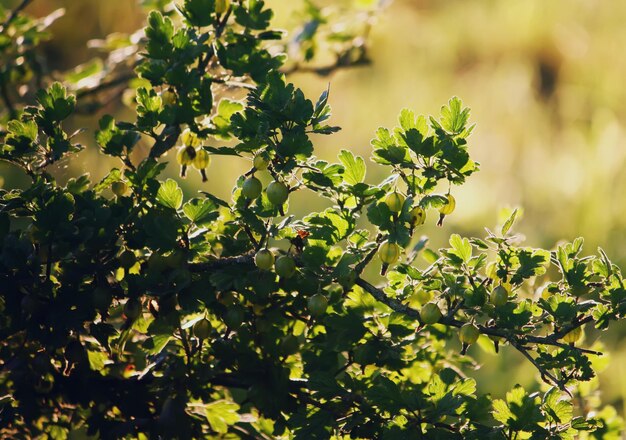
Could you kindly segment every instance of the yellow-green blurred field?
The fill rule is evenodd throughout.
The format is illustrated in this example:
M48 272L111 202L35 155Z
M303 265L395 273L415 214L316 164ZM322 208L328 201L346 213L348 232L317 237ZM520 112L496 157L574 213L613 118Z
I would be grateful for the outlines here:
M344 129L333 136L317 138L317 155L331 160L342 147L369 157L369 141L378 126L393 126L401 109L407 107L421 113L435 113L454 94L472 108L472 121L478 123L469 146L474 159L481 163L481 171L470 178L465 186L454 191L459 209L440 230L432 218L425 230L434 248L444 246L451 231L478 237L498 222L498 209L507 206L523 206L524 216L516 228L527 237L528 245L552 248L558 240L584 236L589 253L601 245L620 266L626 267L626 173L622 171L626 160L626 2L593 0L395 0L377 17L368 42L372 65L340 70L326 76L298 72L290 77L314 101L330 82L334 124ZM53 26L56 39L45 47L56 69L63 70L97 55L85 47L88 39L101 38L114 31L131 32L142 24L144 10L131 0L39 0L28 11L38 16L62 6L67 8L67 15ZM485 355L481 376L490 377L488 388L497 395L514 380L526 385L535 376L529 364L521 368L519 355L504 348L502 356ZM601 378L605 401L617 403L626 395L626 382L622 380L626 355L617 326L602 338L614 351L611 363ZM218 195L226 197L239 174L250 166L242 160L214 159L208 186ZM292 32L300 24L295 12L303 6L301 0L268 0L276 10L275 26ZM96 178L105 172L89 131L82 140L90 146L77 163L68 164L73 171L88 169ZM303 213L317 203L300 195L292 206L293 213ZM194 175L185 182L189 194L200 188L200 178ZM368 180L382 180L384 168L370 166ZM72 123L94 129L93 120L79 118ZM126 110L110 106L107 111L120 111L120 118L131 116ZM350 2L318 2L338 8Z

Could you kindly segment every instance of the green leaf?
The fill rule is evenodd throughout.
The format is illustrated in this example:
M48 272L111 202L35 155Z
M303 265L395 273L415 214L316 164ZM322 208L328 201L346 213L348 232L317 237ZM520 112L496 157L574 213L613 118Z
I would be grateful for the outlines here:
M373 203L368 206L367 213L367 217L370 222L374 225L378 226L381 230L389 230L393 227L393 223L391 220L391 212L388 206L383 202L379 202L377 203Z
M67 95L67 90L60 82L55 82L46 90L40 90L37 93L37 100L42 108L41 114L43 118L48 124L51 122L59 122L65 119L73 112L76 102L75 96L71 95Z
M329 93L329 89L326 89L320 96L315 106L312 121L312 125L319 125L330 117L330 106L327 105Z
M430 207L433 208L439 208L447 204L448 199L444 196L440 195L428 195L423 197L420 201L419 205L425 209Z
M441 125L449 134L459 134L464 130L469 117L470 111L469 107L463 108L463 102L457 97L453 97L449 101L447 106L443 106L441 110Z
M472 253L472 248L470 243L467 238L462 238L457 234L453 234L450 238L449 242L453 249L455 254L462 260L467 263L471 259Z
M314 238L325 241L327 244L331 245L336 243L343 239L351 230L351 223L346 220L340 213L330 208L321 213L317 213L304 219L308 223L307 228Z
M168 210L167 212L161 209L152 209L143 218L140 226L147 235L147 242L148 246L152 246L159 249L172 249L176 244L181 226L182 226L174 211Z
M556 387L552 387L543 397L543 408L547 415L549 420L562 424L569 423L573 416L573 407L572 403L566 400L566 399Z
M231 117L235 114L241 112L244 108L243 104L237 101L224 98L219 101L217 108L217 114L213 117L212 121L215 126L215 132L214 136L218 139L225 140L229 140L230 138Z
M148 40L146 46L148 54L155 59L163 59L169 56L173 48L172 47L171 40L174 33L174 26L172 21L169 17L165 17L158 11L151 11L148 17L148 25L145 29L145 33Z
M455 384L454 390L454 394L461 395L469 396L473 396L476 392L476 382L473 378L468 378L463 380L459 383Z
M214 19L213 15L215 11L215 0L185 0L183 7L179 9L186 19L194 26L202 27L210 25Z
M71 193L75 195L82 193L88 190L90 184L89 177L89 172L76 178L71 178L67 181L66 185L66 189Z
M15 138L24 137L29 141L33 142L37 139L38 133L38 128L37 124L33 121L28 121L10 120L7 125L8 131L11 136Z
M183 205L183 212L188 219L194 223L201 224L213 220L217 217L217 206L211 199L205 199L193 198Z
M549 253L543 250L525 249L520 249L517 254L517 258L519 262L519 266L511 278L511 284L520 284L525 279L544 274L546 271L546 266L549 262Z
M351 185L363 182L366 173L366 169L364 160L361 156L356 156L351 152L347 150L342 150L338 156L339 159L346 169L343 176L345 182Z
M390 131L386 128L380 127L376 133L377 137L371 140L371 144L374 148L373 155L373 160L379 163L387 165L392 164L398 164L403 162L408 159L408 150L404 145L400 146Z
M91 370L100 372L100 374L104 375L106 374L104 370L105 365L107 360L108 362L108 357L106 353L97 351L87 350L88 359Z
M506 220L501 229L501 233L504 237L507 234L513 225L515 221L518 211L518 209L515 209L511 214L507 220Z
M514 417L513 413L512 413L504 400L500 399L495 399L492 404L493 406L493 415L495 419L504 424L508 425L510 419Z
M280 142L277 146L277 150L279 154L287 158L291 157L295 157L299 159L306 159L313 151L313 145L302 128L297 128L296 129L284 132L283 131L283 136Z
M180 208L183 200L183 192L179 187L176 181L172 179L168 179L164 182L162 182L156 196L156 200L163 206L177 210Z
M261 30L266 30L274 13L269 9L264 9L265 3L261 0L249 0L234 10L235 18L238 24L250 29Z
M223 434L227 433L229 426L233 425L240 420L240 416L238 413L239 407L236 403L223 400L218 400L204 405L205 415L212 429L217 432Z

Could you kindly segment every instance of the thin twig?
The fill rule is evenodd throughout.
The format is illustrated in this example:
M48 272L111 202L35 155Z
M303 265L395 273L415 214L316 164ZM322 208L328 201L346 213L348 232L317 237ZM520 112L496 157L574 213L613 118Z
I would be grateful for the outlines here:
M254 265L254 259L252 254L248 254L244 255L232 257L227 257L200 263L190 263L188 267L190 271L195 273L208 271L214 269L218 268L222 268L230 266L245 265Z
M94 95L103 91L126 83L137 76L133 73L126 73L108 81L102 82L96 86L92 88L88 89L83 89L79 90L76 94L77 99L80 99L90 95Z
M372 295L374 298L390 307L394 311L402 313L413 318L417 319L420 324L422 324L420 315L418 311L410 307L403 304L399 301L393 298L388 297L385 293L368 282L361 278L357 278L356 284Z
M9 119L16 119L17 113L7 89L5 80L1 78L0 83L0 94L9 112Z
M355 272L358 276L359 275L363 272L364 269L378 251L378 246L371 250L362 261L355 266ZM376 239L375 242L376 240L377 246L382 240L382 235L379 234Z
M10 24L17 16L20 12L28 6L28 4L32 2L32 0L22 0L22 2L14 9L13 9L11 13L5 22L1 25L0 26L0 33L3 33Z

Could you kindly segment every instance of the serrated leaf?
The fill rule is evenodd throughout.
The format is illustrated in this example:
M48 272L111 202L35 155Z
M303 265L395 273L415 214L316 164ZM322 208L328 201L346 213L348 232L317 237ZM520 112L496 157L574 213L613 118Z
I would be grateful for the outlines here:
M361 156L356 156L351 152L347 150L342 150L338 156L339 159L346 169L343 176L344 181L349 184L352 185L363 182L366 173L366 169L364 160Z
M193 198L183 205L183 212L189 220L197 224L201 224L213 218L217 213L217 206L211 199L205 199Z
M473 378L464 379L462 382L456 384L454 388L454 394L457 395L459 394L467 396L473 396L476 391L476 382Z
M443 106L441 110L441 125L448 133L455 134L461 133L464 129L470 114L470 108L463 108L461 100L457 97L453 97L449 101L447 106Z
M181 207L183 199L183 192L179 187L176 181L172 179L168 179L164 182L162 182L158 191L156 197L157 202L164 206L177 210Z
M242 111L245 107L240 102L224 98L219 101L217 108L217 114L213 117L212 121L215 126L216 133L214 135L217 139L226 140L230 139L230 127L231 125L230 120L233 115Z
M509 420L513 418L514 416L510 410L507 404L504 400L500 399L496 399L492 401L493 411L493 415L495 419L504 424L508 425Z
M556 387L552 387L544 396L543 401L543 408L549 419L557 423L566 424L564 423L569 423L573 415L573 404L562 397L560 392Z
M453 234L450 238L450 244L454 250L454 253L465 262L467 262L471 259L472 253L472 248L470 243L467 238L462 238L457 234Z
M434 208L438 208L443 206L447 203L448 199L444 196L440 195L427 195L420 200L419 205L425 209L430 207Z
M209 423L214 431L224 434L228 432L228 427L238 422L241 416L238 413L239 407L236 403L223 400L217 400L219 401L212 402L205 405L205 415Z

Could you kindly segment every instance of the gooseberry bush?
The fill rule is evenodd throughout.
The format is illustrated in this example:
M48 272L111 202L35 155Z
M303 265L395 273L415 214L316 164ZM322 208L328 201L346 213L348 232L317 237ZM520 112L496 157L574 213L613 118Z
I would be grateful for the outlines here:
M261 0L185 0L177 3L153 2L142 37L129 44L127 54L134 62L125 88L133 93L136 118L124 122L102 114L93 141L81 146L63 125L79 108L94 108L93 95L124 82L96 75L87 90L35 75L36 47L49 20L33 21L21 9L1 12L0 50L4 59L22 58L1 67L4 105L0 138L0 159L31 179L27 186L0 189L0 432L4 438L237 438L362 439L447 438L485 439L618 438L622 423L612 407L602 407L595 395L600 345L586 346L582 330L602 331L626 313L626 290L621 272L600 248L596 256L582 256L582 238L547 251L524 246L511 231L518 211L483 239L451 234L448 248L430 249L419 231L426 222L442 224L455 210L454 190L479 169L469 154L470 110L454 97L432 118L402 109L396 128L379 128L373 136L371 160L387 168L382 183L366 179L366 159L342 149L333 163L314 157L315 140L340 129L330 124L329 92L325 90L314 104L283 74L314 58L315 14L311 13L301 61L290 65L280 49L288 37L270 27L272 12ZM531 391L513 383L504 397L482 393L471 373L478 367L476 345L486 350L507 350L537 371L537 386ZM96 148L119 162L101 181L91 182L87 173L60 183L51 168L84 148ZM226 155L249 164L249 172L233 178L232 197L227 201L212 194L210 174ZM177 162L181 176L199 171L207 181L196 196L186 199L176 179L162 177L167 162ZM327 208L300 216L290 214L290 200L313 195L324 199ZM332 68L365 60L361 38L344 46Z

